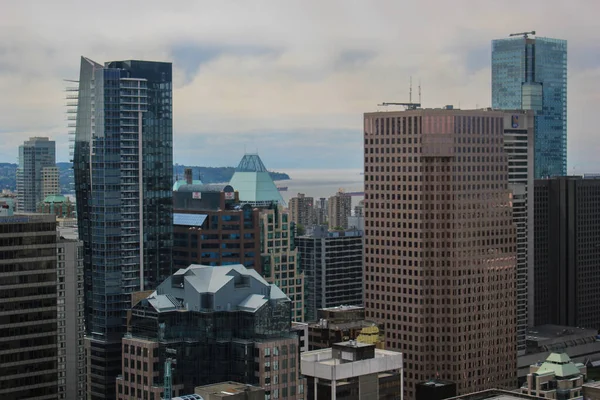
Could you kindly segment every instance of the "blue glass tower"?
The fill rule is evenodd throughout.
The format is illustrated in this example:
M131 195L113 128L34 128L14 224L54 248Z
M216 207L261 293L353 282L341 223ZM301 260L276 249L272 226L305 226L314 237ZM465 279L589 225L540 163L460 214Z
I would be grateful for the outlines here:
M126 310L131 308L131 293L153 289L172 274L172 65L168 63L137 61L108 62L104 66L82 56L81 62L73 159L79 232L84 245L86 344L88 354L87 383L88 398L96 399L115 398L115 379L120 372L121 344L127 321Z
M534 170L535 178L563 175L567 174L567 42L563 40L538 37L532 38L525 36L492 41L492 107L497 109L512 110L535 110L535 149Z

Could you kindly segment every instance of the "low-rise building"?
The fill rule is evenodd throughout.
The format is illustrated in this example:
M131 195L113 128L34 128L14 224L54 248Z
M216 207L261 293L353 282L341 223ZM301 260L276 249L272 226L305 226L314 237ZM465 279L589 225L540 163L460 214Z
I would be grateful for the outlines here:
M565 353L575 362L590 364L594 366L600 365L600 342L597 338L598 332L594 329L589 329L552 325L544 325L531 328L527 331L526 349L526 354L518 357L518 375L520 384L524 382L529 372L529 367L534 364L546 359L552 352Z
M531 365L530 372L527 377L527 381L521 388L521 392L525 394L551 399L582 399L583 391L582 387L587 375L587 369L584 364L579 363L577 364L573 363L567 354L561 353L552 353L548 357L545 362Z
M513 391L498 389L489 389L487 390L471 393L449 398L446 400L519 400L523 399L528 400L537 400L541 399L540 397L528 395Z
M67 197L62 195L56 194L45 196L44 200L37 205L37 213L54 214L58 218L76 218L76 207L75 202L73 202Z
M309 350L323 349L331 347L335 343L344 342L350 340L356 340L367 343L374 344L378 349L383 349L385 344L383 329L374 322L365 320L365 311L363 307L353 306L340 306L323 309L317 311L318 321L308 325L308 344Z
M583 398L586 400L600 400L600 381L593 381L595 382L590 382L584 383L582 388L583 392Z
M330 348L306 352L301 355L301 371L307 380L306 386L308 399L330 400L357 399L380 399L401 400L403 396L403 357L402 353L378 349L372 344L366 344L355 341L348 341L335 344Z

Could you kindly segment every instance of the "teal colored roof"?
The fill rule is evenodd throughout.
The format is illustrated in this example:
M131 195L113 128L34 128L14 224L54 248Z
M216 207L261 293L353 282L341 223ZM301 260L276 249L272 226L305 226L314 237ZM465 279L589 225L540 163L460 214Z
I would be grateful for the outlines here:
M61 195L49 195L44 199L44 203L60 203L67 202L67 198L65 196Z
M229 183L239 194L239 202L259 203L276 202L285 206L285 203L280 193L263 163L257 154L246 154L242 159Z
M540 367L536 372L536 374L541 375L549 373L553 373L555 376L564 378L565 377L580 375L581 373L579 369L571 360L567 354L563 353L551 353L548 357L544 363Z
M178 180L174 183L172 191L177 191L180 187L188 184L186 180ZM201 180L193 180L192 183L194 185L201 185L203 184Z

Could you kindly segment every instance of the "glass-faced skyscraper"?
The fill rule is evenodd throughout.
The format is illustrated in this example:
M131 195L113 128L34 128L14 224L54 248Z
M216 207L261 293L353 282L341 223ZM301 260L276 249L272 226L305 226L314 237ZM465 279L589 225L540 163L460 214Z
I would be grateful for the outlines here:
M496 109L513 110L518 109L535 111L535 178L562 175L567 174L567 42L564 40L538 37L532 38L524 36L497 40L492 41L492 107Z
M168 63L139 61L124 61L108 62L104 66L82 56L80 74L75 135L74 168L79 234L84 243L86 345L88 354L87 383L88 399L115 398L115 378L120 373L121 341L126 325L126 310L131 308L131 293L153 289L172 273L172 86L172 65Z
M36 208L37 204L43 201L47 195L59 194L58 179L58 171L56 167L55 146L55 142L46 137L32 137L19 147L19 162L16 175L17 187L17 209L21 212L36 212Z

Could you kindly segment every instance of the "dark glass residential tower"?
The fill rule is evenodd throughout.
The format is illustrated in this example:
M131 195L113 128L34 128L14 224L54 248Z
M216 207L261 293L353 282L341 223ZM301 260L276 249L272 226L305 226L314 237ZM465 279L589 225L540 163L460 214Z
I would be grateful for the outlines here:
M172 65L168 63L137 61L108 62L103 66L82 56L81 63L75 137L74 168L79 234L84 243L86 342L88 356L87 381L88 399L115 398L115 378L120 372L121 346L120 342L126 326L126 310L131 307L130 293L153 289L172 273Z
M521 109L535 111L535 161L534 170L535 178L539 178L565 175L567 171L567 44L565 40L545 38L531 38L521 37L496 40L492 41L492 107L496 109L511 110Z

